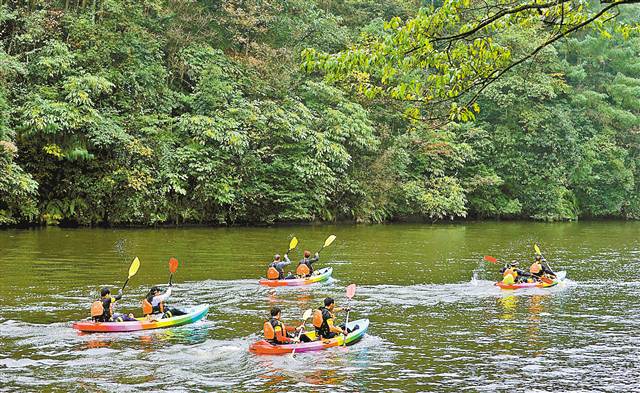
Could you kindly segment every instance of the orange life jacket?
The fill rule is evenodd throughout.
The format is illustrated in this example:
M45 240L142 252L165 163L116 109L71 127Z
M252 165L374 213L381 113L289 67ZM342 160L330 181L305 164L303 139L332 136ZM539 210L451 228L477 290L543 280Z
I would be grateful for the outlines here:
M270 340L276 339L275 338L275 331L273 327L270 322L271 321L265 321L264 324L263 328L263 332L265 339Z
M275 280L279 278L280 276L280 274L276 268L272 266L270 266L267 272L267 278L273 280Z
M305 264L300 264L297 266L296 273L297 275L302 276L307 276L310 274L310 270L308 266Z
M324 320L322 310L318 309L315 309L313 313L313 318L312 323L314 327L319 329L323 326Z
M542 269L542 265L538 262L534 262L531 266L529 270L530 270L530 273L535 274L539 274Z
M145 297L142 302L142 307L143 315L147 316L154 313L154 309L151 303ZM164 313L164 303L162 302L158 304L158 309L160 313Z
M99 317L103 315L104 313L104 307L101 300L97 300L92 303L91 308L91 317Z

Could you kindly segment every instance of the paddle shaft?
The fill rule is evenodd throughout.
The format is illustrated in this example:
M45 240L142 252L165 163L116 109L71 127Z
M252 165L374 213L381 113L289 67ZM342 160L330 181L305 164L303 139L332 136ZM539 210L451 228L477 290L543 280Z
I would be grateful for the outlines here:
M350 307L350 303L351 299L349 299L347 303L347 309L348 309L345 322L345 331L347 331L348 327L349 319ZM343 342L343 346L346 346L347 336L349 334L345 334L345 336Z
M122 288L123 292L126 286L129 281L129 279L128 277L124 284Z

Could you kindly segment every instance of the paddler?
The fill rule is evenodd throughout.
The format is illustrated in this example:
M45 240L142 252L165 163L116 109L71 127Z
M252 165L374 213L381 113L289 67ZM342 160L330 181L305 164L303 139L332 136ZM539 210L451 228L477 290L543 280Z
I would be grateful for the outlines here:
M344 323L338 326L335 323L335 313L342 311L349 311L349 308L336 308L334 298L328 297L324 299L324 305L315 310L313 316L313 324L316 329L316 335L321 339L330 339L335 337L340 334L344 334L345 336L352 331L351 330L347 330ZM356 330L360 327L356 326L353 330Z
M263 332L265 340L275 345L294 343L301 341L306 342L312 341L305 335L301 334L298 339L296 332L301 332L304 326L304 323L296 327L285 325L281 320L281 309L276 306L271 309L270 314L271 318L263 324Z
M122 289L120 289L115 297L112 297L110 290L108 287L101 288L100 299L94 301L91 307L91 314L93 322L118 322L135 320L132 314L127 315L114 313L113 308L116 302L123 298Z
M533 277L535 277L539 282L541 278L545 276L551 278L556 278L555 273L551 270L546 261L542 256L538 254L535 257L534 263L530 267L529 271Z
M517 283L522 283L531 281L531 274L530 274L518 268L519 264L517 261L514 261L509 264L504 266L500 271L503 275L502 283L509 285Z
M289 259L287 254L284 255L284 261L281 260L280 254L275 254L273 261L269 265L267 273L267 278L271 280L281 280L287 278L294 278L291 274L286 278L284 272L284 267L290 264L291 262Z
M312 275L314 271L313 264L319 260L319 253L315 253L314 257L311 257L311 254L309 250L305 250L303 255L304 255L303 259L299 261L298 265L296 269L296 274L300 277L307 277Z
M149 318L160 316L160 318L169 318L186 314L188 313L175 308L168 308L165 304L165 302L171 295L172 286L171 283L163 295L160 288L156 286L152 287L143 301L143 314Z

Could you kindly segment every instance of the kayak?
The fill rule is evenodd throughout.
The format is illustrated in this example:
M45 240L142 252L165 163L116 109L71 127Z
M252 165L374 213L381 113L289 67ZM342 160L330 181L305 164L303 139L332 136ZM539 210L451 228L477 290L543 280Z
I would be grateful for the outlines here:
M73 328L83 332L129 332L178 326L193 323L204 318L208 312L209 305L200 305L186 309L187 314L159 320L148 320L144 317L139 318L135 321L113 322L95 322L88 320L81 321L73 323Z
M343 345L345 339L345 335L340 335L332 339L321 340L309 342L301 342L297 344L288 344L274 345L265 340L261 340L250 345L249 350L257 354L272 355L278 355L290 353L295 349L295 353L309 352L316 351ZM360 320L352 321L347 324L348 329L354 329L357 325L358 329L349 333L346 337L346 345L351 345L359 341L365 334L369 325L369 319L362 319ZM315 340L316 336L315 331L305 333L310 339Z
M294 279L272 280L263 278L259 282L260 285L268 286L272 287L287 286L300 286L307 285L328 280L332 274L333 267L326 267L328 268L323 268L316 271L318 273L308 277L304 278Z
M494 284L502 289L509 290L521 289L526 288L543 288L552 287L556 285L565 280L566 276L566 271L560 271L556 273L556 278L550 283L541 282L525 283L509 284L505 284L500 281Z

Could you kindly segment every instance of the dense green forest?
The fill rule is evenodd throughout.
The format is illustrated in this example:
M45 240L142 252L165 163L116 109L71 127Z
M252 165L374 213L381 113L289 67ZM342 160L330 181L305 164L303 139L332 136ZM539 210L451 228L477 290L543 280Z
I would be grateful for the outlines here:
M0 1L0 225L37 223L74 225L194 223L225 224L351 220L361 222L471 218L527 218L550 220L607 217L640 219L640 40L631 29L583 28L536 50L544 23L503 24L489 42L492 55L477 63L464 57L483 52L481 47L454 51L460 70L466 64L477 72L520 53L535 55L496 78L486 71L482 76L492 79L467 109L453 113L449 102L444 116L431 106L416 108L402 84L388 90L362 89L370 80L354 82L340 74L351 53L362 53L366 45L382 41L402 46L402 22L435 20L442 3L404 0L230 0L220 1L158 0L47 0ZM632 7L621 15L635 21L638 14ZM343 53L341 64L322 54ZM420 74L413 63L403 76ZM371 56L353 60L369 66ZM380 81L391 78L388 66ZM358 79L364 72L352 73L347 76Z

